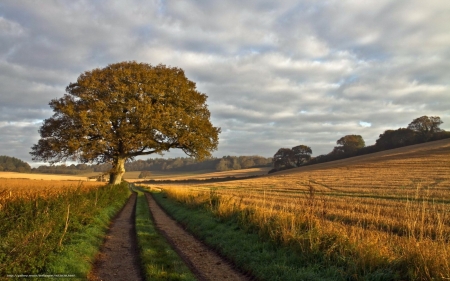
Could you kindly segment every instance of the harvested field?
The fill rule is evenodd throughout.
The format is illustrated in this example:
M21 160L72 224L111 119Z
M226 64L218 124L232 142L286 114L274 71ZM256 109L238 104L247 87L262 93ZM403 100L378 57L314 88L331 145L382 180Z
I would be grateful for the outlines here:
M330 259L347 258L363 272L368 269L394 265L406 267L409 272L404 274L415 280L429 280L450 276L450 140L442 140L368 155L294 169L258 178L219 183L182 186L159 185L159 188L165 189L170 197L191 205L209 204L218 216L225 217L240 214L246 224L257 226L261 233L284 245L297 245L303 252L318 249ZM332 244L329 237L334 237Z
M189 180L201 180L215 178L222 178L233 177L238 178L254 176L259 176L267 174L271 167L265 167L263 168L254 168L235 170L219 172L215 172L207 171L196 173L182 173L168 172L166 173L156 172L150 176L150 179L159 181L174 180L178 181ZM146 181L141 179L133 179L130 177L125 177L127 181L134 182L141 182Z

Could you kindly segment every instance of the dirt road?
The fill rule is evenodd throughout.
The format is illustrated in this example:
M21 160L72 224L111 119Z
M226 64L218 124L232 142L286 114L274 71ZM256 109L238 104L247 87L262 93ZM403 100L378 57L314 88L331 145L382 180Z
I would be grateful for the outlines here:
M159 207L150 194L146 193L147 200L157 229L164 235L174 248L185 261L199 280L204 281L208 280L215 281L225 280L232 281L250 280L250 279L233 268L233 266L187 232L175 221L171 218Z
M108 232L104 243L98 256L93 269L89 276L89 280L96 281L102 280L106 281L115 280L144 280L139 259L139 251L137 246L135 226L135 211L136 194L133 193L124 207L113 221ZM172 219L159 207L150 194L146 193L146 196L153 219L156 227L166 238L183 259L199 281L219 281L223 280L232 281L251 280L236 270L227 261L223 259L214 252L183 229L177 222Z
M128 200L124 207L113 221L107 234L106 239L103 245L95 263L94 268L88 279L94 281L102 280L106 281L115 280L144 280L140 267L139 256L139 252L137 246L136 234L134 222L135 222L135 213L136 193L133 193Z

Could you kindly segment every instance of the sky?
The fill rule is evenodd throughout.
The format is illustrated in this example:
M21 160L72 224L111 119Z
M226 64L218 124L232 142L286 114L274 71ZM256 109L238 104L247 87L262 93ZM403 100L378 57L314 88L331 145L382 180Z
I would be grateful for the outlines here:
M217 157L228 155L259 155L271 158L279 148L303 144L311 147L314 155L326 154L332 150L339 138L351 134L361 135L369 146L386 130L406 127L414 119L424 115L441 117L443 129L450 131L450 1L434 0L333 0L225 1L203 0L194 1L136 0L126 1L74 0L58 1L1 0L0 5L0 154L16 157L32 164L29 152L40 137L38 131L44 119L51 117L53 113L48 105L51 99L63 97L67 84L75 81L81 73L121 61L134 61L182 68L189 79L195 82L199 91L207 95L212 124L221 128L218 150L212 154ZM184 156L181 151L172 151L164 157Z

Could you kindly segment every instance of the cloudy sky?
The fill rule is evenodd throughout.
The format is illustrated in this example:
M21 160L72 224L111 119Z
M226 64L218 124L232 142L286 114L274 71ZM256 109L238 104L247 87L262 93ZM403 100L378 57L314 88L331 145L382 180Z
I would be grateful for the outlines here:
M44 119L52 115L48 102L63 95L68 84L75 81L82 72L117 62L134 60L154 65L163 64L182 68L200 91L207 94L213 124L222 128L219 147L213 156L234 155L253 155L272 156L278 148L304 144L311 147L314 155L329 153L339 138L348 134L361 134L368 145L373 144L382 131L407 126L413 119L424 115L441 117L443 129L450 131L450 1L434 0L345 0L215 1L209 0L187 1L144 0L122 1L56 1L1 0L0 5L0 155L10 155L31 163L30 148L39 138L38 129ZM169 157L182 156L182 153L169 153Z

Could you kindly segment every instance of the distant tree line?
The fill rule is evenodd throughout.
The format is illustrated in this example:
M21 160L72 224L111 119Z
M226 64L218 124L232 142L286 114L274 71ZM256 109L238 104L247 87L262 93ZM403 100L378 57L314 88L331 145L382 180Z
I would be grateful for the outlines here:
M103 172L104 167L100 167L104 165L96 165L80 164L74 165L76 164L67 165L63 164L61 165L42 165L37 168L32 168L32 172L40 173L59 174L68 174L75 175L93 172Z
M29 164L21 160L14 157L6 156L0 156L0 171L20 172L24 173L32 171L31 170L31 168Z
M362 136L358 135L347 135L337 140L337 146L330 153L312 158L310 156L312 152L311 148L305 145L301 145L291 148L280 148L275 154L273 158L273 168L269 173L301 166L321 163L367 154L400 147L432 141L450 138L450 132L445 131L439 127L443 123L439 116L423 116L413 120L406 128L400 128L396 130L387 130L382 134L380 134L374 145L366 146Z
M225 156L221 158L211 158L201 161L196 161L195 159L186 157L165 159L159 158L150 158L146 160L136 160L125 163L125 169L129 171L197 171L202 170L221 171L260 167L271 167L272 163L272 158L267 158L259 156ZM33 172L57 174L79 174L93 172L107 172L111 169L111 165L107 164L93 165L83 164L64 165L42 166L33 169Z

